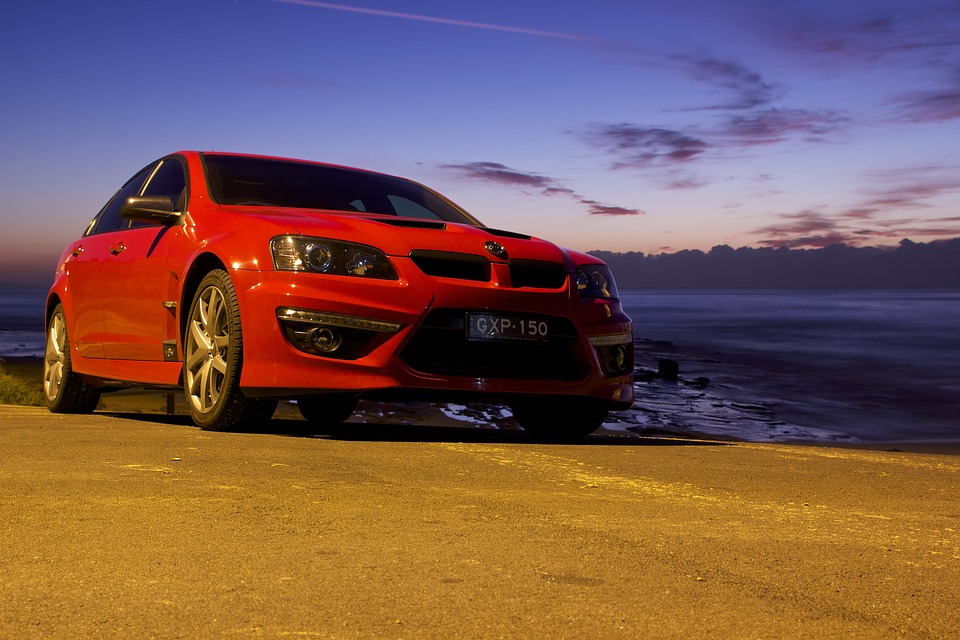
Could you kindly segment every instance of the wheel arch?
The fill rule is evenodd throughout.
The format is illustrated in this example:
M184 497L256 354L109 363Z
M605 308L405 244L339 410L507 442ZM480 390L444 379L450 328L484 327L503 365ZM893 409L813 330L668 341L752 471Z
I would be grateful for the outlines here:
M44 319L44 327L48 326L54 311L57 305L64 304L58 292L53 292L48 295L45 306Z
M201 282L208 273L217 269L228 271L223 261L214 253L202 253L194 260L185 275L184 282L181 292L179 326L180 343L185 347L185 335L190 306Z

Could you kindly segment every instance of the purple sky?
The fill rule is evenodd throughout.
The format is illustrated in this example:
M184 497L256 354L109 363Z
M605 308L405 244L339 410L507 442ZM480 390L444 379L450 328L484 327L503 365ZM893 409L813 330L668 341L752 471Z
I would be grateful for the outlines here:
M828 0L516 1L365 0L334 3L305 0L206 0L143 2L15 2L3 10L0 179L0 281L51 270L64 244L77 237L116 188L147 162L179 148L197 148L285 155L364 167L417 179L445 193L489 225L538 235L574 249L657 252L718 246L818 247L838 242L854 245L894 245L903 237L919 242L960 236L960 2L956 0Z

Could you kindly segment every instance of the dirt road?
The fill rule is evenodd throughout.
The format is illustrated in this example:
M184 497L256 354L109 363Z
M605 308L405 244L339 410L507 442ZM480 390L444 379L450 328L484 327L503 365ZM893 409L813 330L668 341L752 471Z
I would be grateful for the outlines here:
M275 419L269 433L247 434L202 432L178 418L52 415L41 409L1 406L0 416L0 637L94 637L541 638L950 637L960 626L960 457L808 447L596 436L580 445L535 444L504 431L362 426L353 436L303 437L284 435L291 423Z

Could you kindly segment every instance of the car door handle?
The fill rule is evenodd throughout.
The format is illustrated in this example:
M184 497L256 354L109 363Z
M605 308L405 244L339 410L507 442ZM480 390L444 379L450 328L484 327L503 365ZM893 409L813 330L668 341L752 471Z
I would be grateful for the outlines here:
M112 255L116 256L123 252L126 248L124 244L121 242L113 245L109 250Z

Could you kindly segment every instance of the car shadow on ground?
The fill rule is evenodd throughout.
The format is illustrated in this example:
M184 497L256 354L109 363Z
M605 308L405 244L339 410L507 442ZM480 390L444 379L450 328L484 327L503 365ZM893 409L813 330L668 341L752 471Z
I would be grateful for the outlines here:
M532 436L518 429L422 424L348 422L334 427L315 427L302 420L274 418L250 428L232 433L258 434L310 439L338 440L342 441L507 444L603 446L727 446L734 443L666 433L646 433L642 435L601 429L583 439L558 439ZM197 428L188 416L133 412L102 411L97 413L116 418Z

